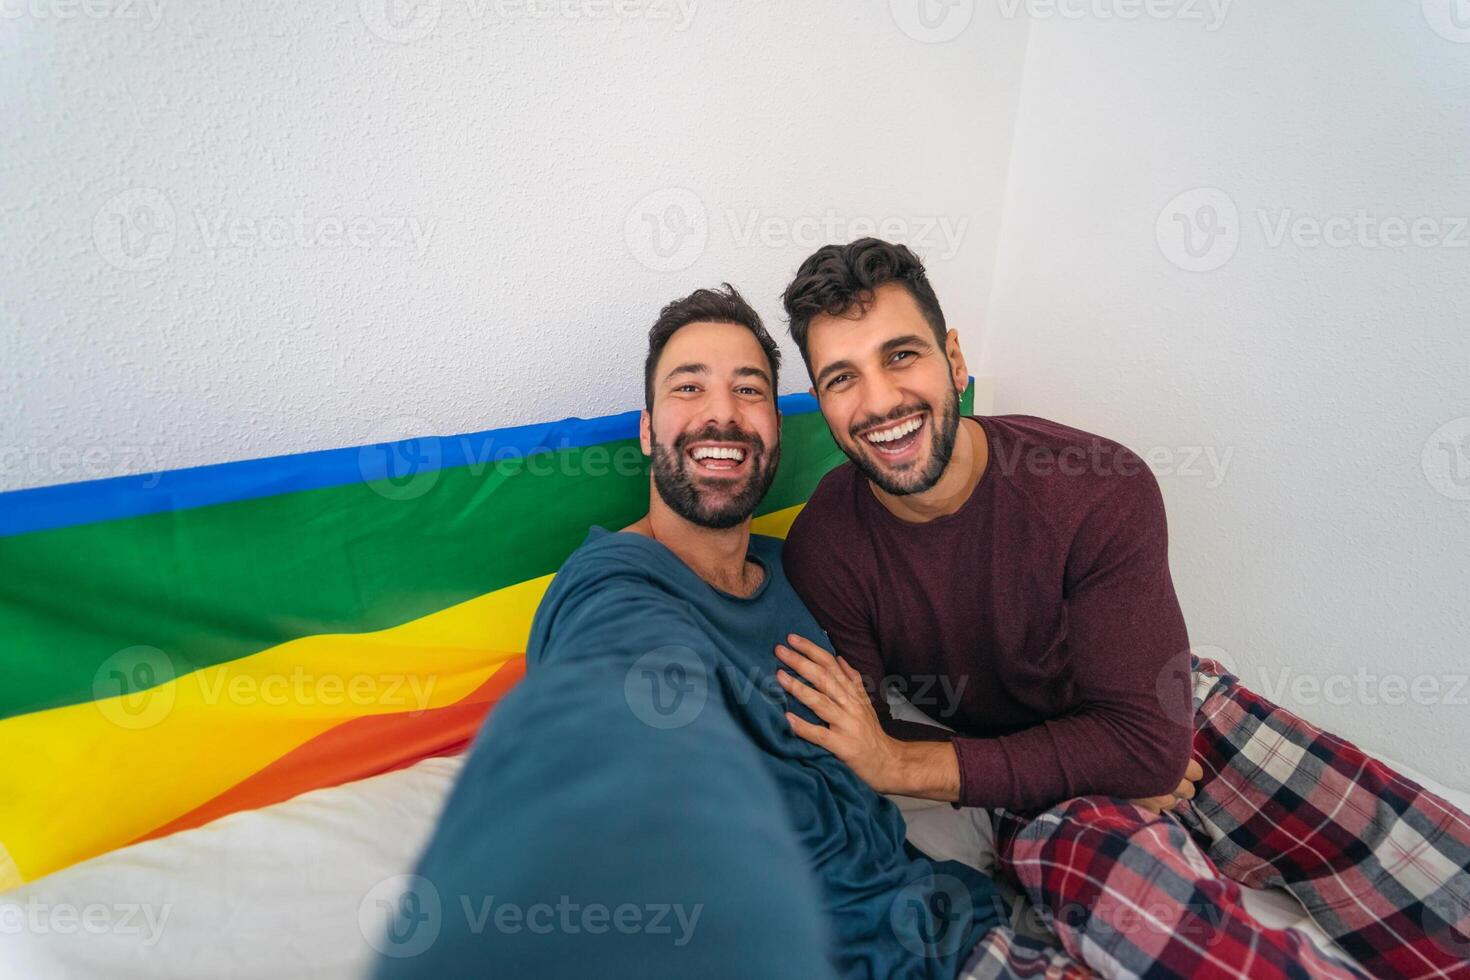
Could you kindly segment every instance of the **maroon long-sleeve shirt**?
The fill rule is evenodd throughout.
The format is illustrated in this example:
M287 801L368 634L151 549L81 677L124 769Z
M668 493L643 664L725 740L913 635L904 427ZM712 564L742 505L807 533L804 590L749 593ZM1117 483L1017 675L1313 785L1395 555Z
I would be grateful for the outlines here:
M1138 798L1174 791L1191 754L1188 637L1168 568L1165 512L1156 479L1142 460L1117 442L1027 415L978 417L988 440L989 460L974 493L957 512L927 523L905 523L883 507L860 472L847 462L825 476L790 531L783 557L787 575L841 655L863 674L871 694L890 683L927 715L955 729L963 805L1032 809L1088 793ZM886 731L902 739L948 739L939 728L892 719L885 697L873 699Z

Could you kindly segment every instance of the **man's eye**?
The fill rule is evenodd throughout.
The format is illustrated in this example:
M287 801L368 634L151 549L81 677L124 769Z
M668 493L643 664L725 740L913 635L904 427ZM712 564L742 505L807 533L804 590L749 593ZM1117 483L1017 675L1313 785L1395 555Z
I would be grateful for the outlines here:
M673 389L675 392L690 391L696 391L699 389L695 385L687 383L686 384L680 385Z
M853 377L849 374L840 374L829 381L826 387L830 390Z
M737 393L755 396L761 396L764 394L760 389L748 386L737 389Z
M916 356L916 352L909 350L903 350L895 353L892 358L892 362L897 362L901 359L907 359Z

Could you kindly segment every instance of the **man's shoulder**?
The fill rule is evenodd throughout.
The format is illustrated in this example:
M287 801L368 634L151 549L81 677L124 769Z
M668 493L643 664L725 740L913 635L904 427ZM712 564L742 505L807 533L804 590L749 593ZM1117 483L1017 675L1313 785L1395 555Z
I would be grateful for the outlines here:
M1126 449L1120 442L1093 432L1074 427L1054 420L1028 415L999 415L976 417L990 435L1000 435L1004 441L1029 447L1038 446L1057 452L1074 447L1090 448L1096 446Z
M991 442L989 465L995 467L999 475L1047 510L1085 508L1135 496L1150 497L1157 494L1157 480L1142 457L1120 441L1045 418L1021 415L987 416L981 421Z
M808 543L817 540L842 539L860 524L853 492L865 479L850 460L846 460L823 476L794 520L787 537L787 546L805 547Z
M659 563L646 538L633 532L610 532L600 528L593 528L584 542L567 558L556 572L551 589L558 594L614 585L663 591L660 575L656 574Z

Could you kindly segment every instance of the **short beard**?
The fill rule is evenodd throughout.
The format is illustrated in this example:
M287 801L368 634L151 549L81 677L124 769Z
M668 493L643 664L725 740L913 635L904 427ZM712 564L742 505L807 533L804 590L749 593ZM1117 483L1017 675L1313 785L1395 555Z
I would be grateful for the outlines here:
M942 416L937 418L928 404L903 406L890 416L894 420L913 414L917 411L927 411L934 429L930 456L916 476L911 476L912 470L897 474L879 468L862 449L844 450L847 456L867 479L891 496L904 496L922 493L932 489L942 476L952 457L960 420L958 393L951 387ZM863 424L863 428L871 428L874 423L888 420L874 420ZM854 442L861 445L862 437L849 433Z
M731 427L722 430L712 425L696 433L684 433L675 439L672 449L661 444L650 426L652 471L655 487L660 497L670 509L689 522L708 529L721 530L736 526L751 516L773 482L780 456L779 441L768 453L760 436ZM709 494L697 487L686 450L690 443L703 440L741 443L746 447L749 470L743 488L719 504L712 502Z

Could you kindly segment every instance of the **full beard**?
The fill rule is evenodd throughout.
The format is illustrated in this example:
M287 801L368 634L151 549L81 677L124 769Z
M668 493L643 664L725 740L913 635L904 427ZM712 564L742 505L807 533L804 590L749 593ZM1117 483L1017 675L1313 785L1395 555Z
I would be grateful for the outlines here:
M890 495L903 496L926 492L940 480L952 457L960 420L958 393L951 387L942 415L937 417L930 406L926 404L907 405L890 414L894 420L922 411L927 412L932 427L931 448L928 459L920 465L917 461L904 470L886 468L875 462L861 446L862 436L849 434L858 448L842 447L847 456L867 479ZM861 427L867 429L885 420L872 420Z
M667 506L682 518L702 527L718 530L734 527L751 516L773 482L780 456L779 443L768 452L761 437L732 428L723 430L710 426L696 433L682 433L671 446L664 446L652 432L652 471L656 490ZM689 443L702 440L735 442L745 445L749 469L743 484L731 493L719 493L700 486L687 451ZM732 485L736 479L705 478Z

